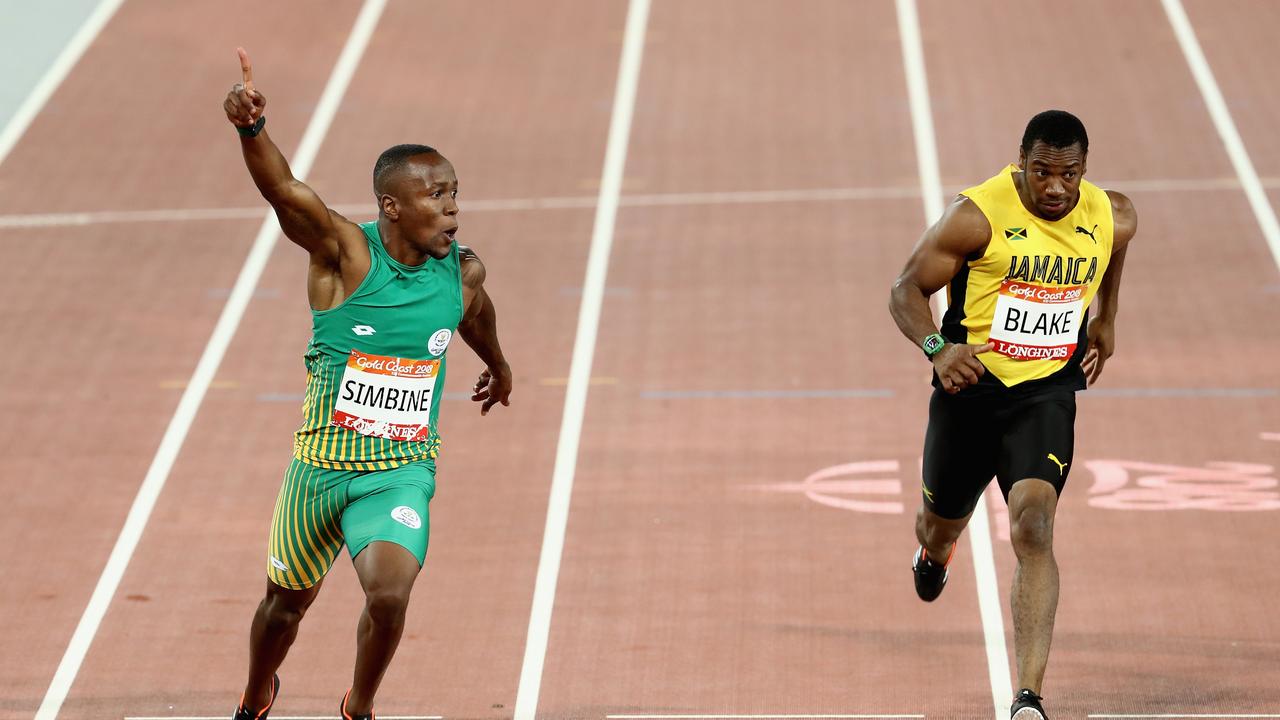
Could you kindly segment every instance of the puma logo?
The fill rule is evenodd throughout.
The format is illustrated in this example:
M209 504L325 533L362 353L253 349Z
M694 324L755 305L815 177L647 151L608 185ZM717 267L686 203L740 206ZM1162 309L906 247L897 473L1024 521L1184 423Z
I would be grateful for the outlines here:
M1095 224L1092 230L1087 230L1080 226L1075 226L1075 232L1078 234L1084 234L1088 235L1095 244L1098 244L1094 233L1099 225Z
M1060 461L1053 453L1048 453L1047 458L1054 462L1059 468L1060 472L1060 477L1065 476L1065 470L1069 463L1065 463Z

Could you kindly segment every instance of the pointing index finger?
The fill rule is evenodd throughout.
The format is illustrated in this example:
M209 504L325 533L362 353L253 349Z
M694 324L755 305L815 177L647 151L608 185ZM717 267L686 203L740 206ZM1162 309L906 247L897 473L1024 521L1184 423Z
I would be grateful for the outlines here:
M238 46L237 51L239 58L242 71L242 81L245 88L250 91L254 90L251 63L246 50Z

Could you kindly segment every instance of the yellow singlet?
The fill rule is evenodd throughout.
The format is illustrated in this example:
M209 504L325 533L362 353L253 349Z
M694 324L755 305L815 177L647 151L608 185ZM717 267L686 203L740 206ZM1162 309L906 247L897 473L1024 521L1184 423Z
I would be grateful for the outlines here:
M1015 165L1010 165L994 177L961 193L979 207L993 229L986 251L969 258L949 286L950 305L944 317L942 333L949 341L978 344L993 342L995 349L978 357L991 374L1007 387L1077 371L1086 346L1086 315L1108 265L1112 250L1114 226L1110 200L1104 191L1087 181L1080 182L1078 203L1068 215L1056 221L1041 219L1023 206L1014 182Z

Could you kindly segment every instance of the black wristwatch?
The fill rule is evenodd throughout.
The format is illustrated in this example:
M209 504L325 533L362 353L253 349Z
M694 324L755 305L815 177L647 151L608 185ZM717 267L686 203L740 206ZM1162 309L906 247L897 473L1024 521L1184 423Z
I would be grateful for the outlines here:
M265 124L265 115L261 115L252 126L244 127L236 126L237 132L243 137L256 137L262 130Z
M920 345L926 357L931 359L943 349L946 343L945 337L938 333L934 333L925 338Z

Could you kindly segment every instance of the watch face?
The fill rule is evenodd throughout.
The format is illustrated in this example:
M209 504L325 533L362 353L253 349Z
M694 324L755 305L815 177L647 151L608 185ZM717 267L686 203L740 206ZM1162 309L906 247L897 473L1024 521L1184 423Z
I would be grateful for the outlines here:
M939 351L945 343L944 339L939 335L935 334L926 338L923 343L923 348L926 354L931 356Z

